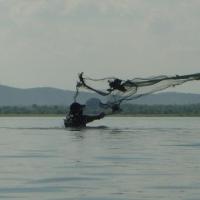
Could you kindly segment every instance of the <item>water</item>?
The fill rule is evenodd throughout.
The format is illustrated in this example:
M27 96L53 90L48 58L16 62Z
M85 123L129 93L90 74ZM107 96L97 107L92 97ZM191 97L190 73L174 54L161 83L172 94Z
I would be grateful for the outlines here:
M28 117L18 118L10 117L12 118L0 118L0 199L51 200L130 200L167 200L171 199L176 200L198 200L200 196L200 118L192 118L164 117L160 118L130 117L119 117L107 118L90 124L90 127L82 130L74 129L66 129L63 127L62 118L57 117L33 118Z

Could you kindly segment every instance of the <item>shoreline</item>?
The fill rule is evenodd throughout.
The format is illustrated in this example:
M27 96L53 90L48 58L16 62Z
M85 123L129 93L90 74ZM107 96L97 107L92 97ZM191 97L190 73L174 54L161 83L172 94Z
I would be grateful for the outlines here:
M104 117L200 117L200 114L115 114L106 116ZM66 116L67 115L59 114L0 114L0 117L61 117L65 118Z

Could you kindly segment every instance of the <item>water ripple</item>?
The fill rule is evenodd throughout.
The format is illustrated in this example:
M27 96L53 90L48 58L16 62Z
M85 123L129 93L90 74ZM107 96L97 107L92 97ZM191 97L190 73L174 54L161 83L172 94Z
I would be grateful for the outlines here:
M12 187L0 188L0 193L30 193L35 192L39 193L44 192L44 193L49 192L51 193L65 191L63 190L67 188L65 187L59 186L49 187L51 186L47 187L47 186L45 187Z
M74 181L72 182L77 181L97 181L102 180L102 178L86 177L54 177L56 178L51 178L36 180L30 182L35 184L42 183L48 183L63 182L69 182Z

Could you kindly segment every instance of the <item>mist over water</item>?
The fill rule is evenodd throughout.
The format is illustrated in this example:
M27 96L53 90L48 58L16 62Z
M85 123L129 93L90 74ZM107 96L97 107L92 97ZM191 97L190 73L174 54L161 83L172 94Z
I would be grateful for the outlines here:
M164 117L160 118L156 117L108 117L90 124L88 128L82 129L65 129L63 123L63 119L59 117L1 117L0 122L0 199L25 199L33 200L37 199L48 200L121 200L123 199L130 200L134 199L139 200L149 199L147 200L173 199L194 200L199 199L200 193L200 139L199 135L200 125L198 117Z

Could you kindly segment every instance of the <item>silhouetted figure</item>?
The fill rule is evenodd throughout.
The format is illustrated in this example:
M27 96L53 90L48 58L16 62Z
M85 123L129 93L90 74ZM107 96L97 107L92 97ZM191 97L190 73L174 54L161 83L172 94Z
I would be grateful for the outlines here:
M83 109L85 106L86 105L82 105L76 102L75 102L70 105L70 110L69 114L64 121L65 125L65 127L85 127L87 123L91 122L98 119L102 119L105 115L104 113L99 113L101 114L93 116L87 115L83 115Z

